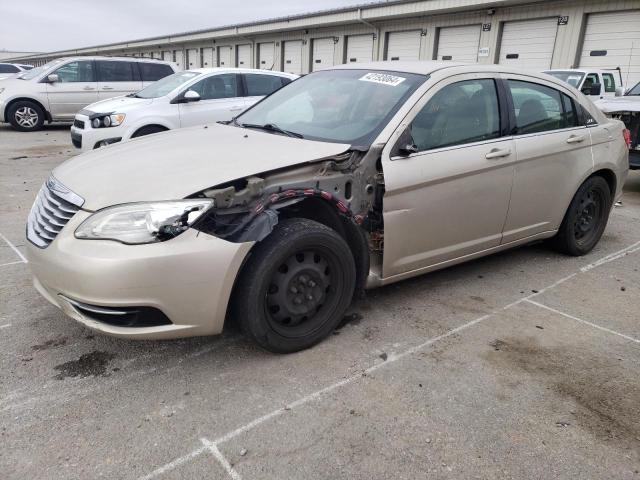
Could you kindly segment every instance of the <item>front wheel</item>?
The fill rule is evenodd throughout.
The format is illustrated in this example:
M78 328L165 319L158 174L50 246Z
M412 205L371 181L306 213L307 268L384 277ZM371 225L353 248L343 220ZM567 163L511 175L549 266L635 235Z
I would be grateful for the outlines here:
M322 224L308 219L286 219L279 223L269 236L255 247L247 264L243 270L234 294L234 312L244 333L265 349L278 353L288 353L308 348L319 342L334 330L352 301L356 279L355 261L348 245L338 233Z
M586 180L580 187L576 193L566 213L558 233L553 240L555 247L561 252L575 256L585 255L593 249L600 239L606 226L611 208L612 198L608 183L601 176L593 176Z
M44 112L38 104L30 101L19 101L10 106L7 114L7 118L10 123L16 130L24 132L36 131L41 129L44 123L45 117Z

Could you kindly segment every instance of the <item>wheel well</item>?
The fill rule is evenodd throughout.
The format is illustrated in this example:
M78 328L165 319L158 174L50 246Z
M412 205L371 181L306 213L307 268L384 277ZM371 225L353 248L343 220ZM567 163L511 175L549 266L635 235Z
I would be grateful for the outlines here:
M602 177L607 183L609 187L611 193L612 199L615 195L617 186L617 181L615 173L609 169L602 169L593 173L589 178L596 176Z
M168 128L162 125L156 124L150 124L139 128L132 134L132 138L139 134L142 130L154 128L159 130L160 131L165 131L169 130Z
M53 121L51 115L42 103L32 98L22 97L21 98L17 98L10 101L5 108L4 115L5 121L9 122L8 121L8 113L11 106L17 102L26 101L34 103L40 107L44 113L47 121L49 122Z

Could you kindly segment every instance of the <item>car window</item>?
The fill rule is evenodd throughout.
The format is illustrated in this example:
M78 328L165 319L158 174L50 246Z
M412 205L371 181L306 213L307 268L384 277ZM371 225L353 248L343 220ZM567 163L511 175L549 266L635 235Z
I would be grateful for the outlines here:
M99 82L129 82L134 81L133 67L131 62L117 61L96 61L97 71L97 77Z
M0 73L16 73L20 71L20 69L14 65L4 64L0 64Z
M603 84L605 92L615 92L616 90L615 80L613 74L609 73L604 73L602 74Z
M161 79L174 73L172 69L169 65L141 62L138 63L143 81L147 82L152 81L156 81Z
M283 84L279 76L259 74L245 74L244 77L246 82L247 94L249 96L264 96L270 94L283 86Z
M209 77L202 80L189 87L189 90L193 90L199 94L202 100L228 98L238 97L239 95L237 85L237 74L221 74Z
M509 80L508 83L513 100L515 110L517 133L522 134L536 133L571 127L570 119L565 115L560 92L550 87L530 82Z
M561 93L562 100L563 106L563 115L564 121L567 127L576 126L579 124L578 118L574 103L572 99L568 95Z
M559 79L563 81L576 88L579 86L585 74L580 72L566 71L546 71L546 73Z
M93 61L76 61L67 64L57 69L53 73L58 75L60 83L89 82L95 82L96 78Z
M413 141L419 151L424 151L437 148L480 141L500 137L500 119L497 93L494 81L489 79L456 82L437 91L412 121L411 130Z
M585 87L589 87L594 84L596 83L600 83L599 81L598 74L594 73L589 73L587 75L583 85L583 89Z

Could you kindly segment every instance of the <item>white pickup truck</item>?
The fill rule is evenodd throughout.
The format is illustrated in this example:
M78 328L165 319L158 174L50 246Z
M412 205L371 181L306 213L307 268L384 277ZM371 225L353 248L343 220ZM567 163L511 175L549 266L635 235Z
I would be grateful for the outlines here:
M616 118L622 120L629 131L627 141L629 148L629 155L630 169L640 169L640 82L627 91L625 95L613 98L604 99L598 104L598 108L609 117Z
M603 70L595 69L556 69L554 70L548 70L544 72L557 78L569 84L579 90L593 101L597 106L601 100L624 95L625 91L620 70L618 69Z

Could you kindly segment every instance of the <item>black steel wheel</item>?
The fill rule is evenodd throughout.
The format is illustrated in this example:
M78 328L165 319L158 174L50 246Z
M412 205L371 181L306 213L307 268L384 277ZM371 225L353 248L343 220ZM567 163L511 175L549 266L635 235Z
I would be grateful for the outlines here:
M315 221L304 219L286 219L281 222L268 237L255 247L247 264L241 274L233 299L233 313L237 318L243 331L265 349L282 353L297 351L314 345L330 334L342 318L352 299L356 281L355 264L352 254L347 244L337 232Z
M577 191L566 213L558 233L554 240L555 246L564 253L576 256L584 255L593 249L600 239L607 224L612 202L612 195L608 184L605 179L599 176L593 176L586 180Z

